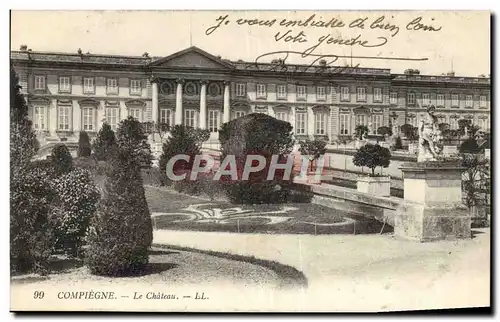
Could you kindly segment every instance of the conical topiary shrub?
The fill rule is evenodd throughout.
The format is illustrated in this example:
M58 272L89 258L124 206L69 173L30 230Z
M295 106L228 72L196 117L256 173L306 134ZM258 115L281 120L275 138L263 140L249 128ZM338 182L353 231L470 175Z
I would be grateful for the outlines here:
M98 206L97 213L93 220L87 235L88 248L85 252L85 262L92 274L111 276L139 275L147 268L148 260L148 250L152 242L152 227L150 214L146 200L139 169L139 165L122 150L118 149L111 158L109 166L106 171L106 179L101 200Z

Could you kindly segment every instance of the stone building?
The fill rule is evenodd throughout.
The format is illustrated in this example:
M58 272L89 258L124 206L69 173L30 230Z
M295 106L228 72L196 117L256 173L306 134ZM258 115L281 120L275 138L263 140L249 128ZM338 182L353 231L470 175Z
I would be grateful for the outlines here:
M246 114L256 112L265 113L292 123L296 138L320 137L332 142L352 135L357 124L368 125L372 134L381 126L391 126L396 129L404 123L418 124L428 104L436 105L439 119L456 128L460 118L468 118L484 129L490 129L490 79L486 77L458 77L451 73L439 76L422 75L417 71L408 70L405 74L393 74L389 69L327 66L326 61L320 60L314 65L295 65L276 60L269 63L260 63L226 60L195 47L191 47L166 57L151 57L146 53L136 57L81 53L35 52L22 45L20 51L11 51L11 60L17 73L29 107L30 115L43 147L60 141L76 142L80 131L87 131L93 137L105 121L115 128L121 119L131 115L143 122L150 121L163 122L171 125L180 123L211 130L210 142L218 142L217 130L222 123Z

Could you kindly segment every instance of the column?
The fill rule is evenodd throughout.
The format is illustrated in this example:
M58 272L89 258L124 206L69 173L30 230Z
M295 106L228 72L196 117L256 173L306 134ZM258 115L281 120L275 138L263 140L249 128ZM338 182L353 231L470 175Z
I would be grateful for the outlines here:
M183 123L183 109L182 105L183 101L182 100L183 90L183 86L184 80L182 79L178 79L177 82L176 100L175 121L175 125L179 125Z
M153 78L151 81L152 85L152 122L158 122L158 114L159 110L158 103L158 80L157 78Z
M101 101L99 105L96 106L97 110L97 115L96 120L97 126L96 130L99 131L102 127L103 122L104 124L105 118L105 101Z
M225 82L224 85L224 96L223 115L223 123L229 122L230 120L230 82Z
M292 105L290 108L289 123L291 124L292 128L292 133L296 133L296 107Z
M314 136L315 132L315 115L313 110L311 106L307 106L307 123L308 121L307 130L307 134L310 136Z
M200 113L199 115L200 119L199 126L202 130L207 128L207 113L206 96L207 82L205 81L201 81L200 98Z

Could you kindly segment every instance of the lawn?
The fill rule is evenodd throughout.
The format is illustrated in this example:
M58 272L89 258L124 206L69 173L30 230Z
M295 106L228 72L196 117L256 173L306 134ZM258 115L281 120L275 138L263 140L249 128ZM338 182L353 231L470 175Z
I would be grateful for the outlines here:
M309 203L266 204L256 205L234 205L221 201L209 201L204 199L187 196L168 189L146 186L146 196L153 218L154 229L213 231L243 233L318 234L360 234L379 233L383 224L375 220L347 212Z
M50 263L51 273L45 276L30 274L12 276L11 283L14 290L17 285L37 284L39 288L45 285L71 285L75 283L82 283L90 287L97 287L111 283L118 286L136 282L146 285L177 286L201 285L206 286L216 286L222 283L241 285L253 285L261 287L280 288L284 284L279 272L259 263L254 264L250 261L219 256L214 256L200 252L166 248L155 248L150 251L149 267L146 273L141 276L127 277L109 277L92 275L80 260L71 259L60 256L53 256ZM291 285L288 279L285 284Z

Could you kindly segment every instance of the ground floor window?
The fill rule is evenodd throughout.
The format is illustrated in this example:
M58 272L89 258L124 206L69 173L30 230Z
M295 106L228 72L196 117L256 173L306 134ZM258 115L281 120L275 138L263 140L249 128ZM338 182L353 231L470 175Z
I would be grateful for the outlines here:
M141 121L141 109L139 108L130 108L128 112L129 112L129 116L131 116L138 120L140 123Z
M382 126L383 126L382 119L383 121L383 115L377 114L376 115L372 115L371 119L372 125L372 130L374 134L378 133L378 128Z
M234 119L245 116L247 114L243 111L233 111L233 119Z
M220 114L218 110L209 110L208 113L208 130L211 132L218 132L220 119Z
M44 130L47 128L46 127L45 106L35 106L34 109L34 118L33 123L34 121L34 126L35 130Z
M275 118L279 120L288 122L289 121L288 116L288 112L284 112L283 111L279 112L276 112L275 114Z
M94 121L94 117L95 109L93 108L87 107L82 109L82 126L84 131L93 131L95 122Z
M482 118L483 119L478 119L478 126L481 128L479 129L485 130L489 130L489 124L488 119Z
M459 126L458 125L458 118L451 118L450 116L450 123L449 121L450 127L450 129L454 130L458 130Z
M197 125L196 118L197 114L197 110L187 109L184 112L184 125L195 128Z
M318 135L326 135L326 124L327 114L325 113L316 113L315 116L315 134Z
M62 131L68 131L70 128L70 106L59 106L58 111L58 129Z
M350 115L348 114L340 114L339 116L340 134L341 135L346 135L350 133Z
M165 124L169 125L167 126L172 126L173 124L173 110L171 109L160 109L160 123Z
M355 119L356 121L356 125L365 125L366 127L367 123L367 116L365 115L356 115Z
M113 131L116 131L119 120L119 108L117 107L107 107L106 110L106 116L105 114L106 122L109 124Z
M307 114L305 113L299 112L301 113L296 113L296 119L295 134L300 135L305 135L307 127L306 128L307 122Z

